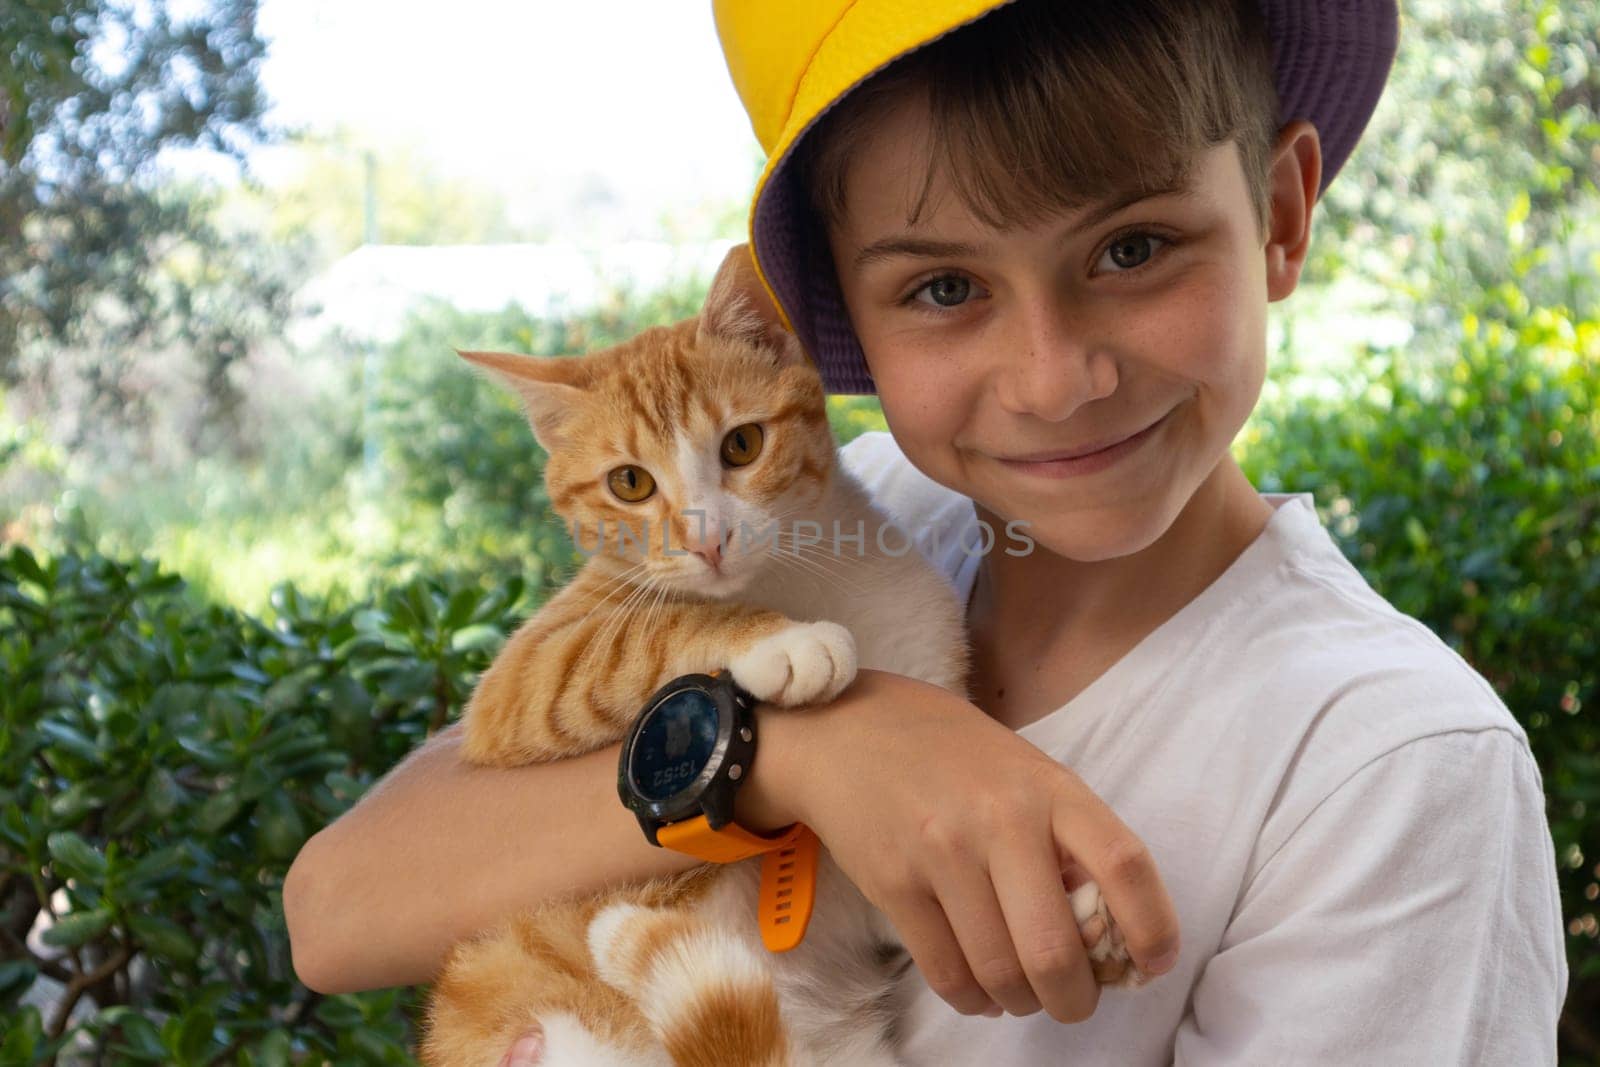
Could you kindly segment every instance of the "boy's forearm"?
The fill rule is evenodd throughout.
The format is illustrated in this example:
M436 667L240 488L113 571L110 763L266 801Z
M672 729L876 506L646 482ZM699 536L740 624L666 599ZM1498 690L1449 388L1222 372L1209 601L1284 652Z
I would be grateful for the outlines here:
M555 763L509 769L472 766L460 760L458 727L440 733L397 766L346 814L312 838L294 861L284 886L284 906L297 974L311 989L331 993L431 982L455 942L499 923L522 908L555 897L696 867L695 858L650 845L616 795L617 745Z

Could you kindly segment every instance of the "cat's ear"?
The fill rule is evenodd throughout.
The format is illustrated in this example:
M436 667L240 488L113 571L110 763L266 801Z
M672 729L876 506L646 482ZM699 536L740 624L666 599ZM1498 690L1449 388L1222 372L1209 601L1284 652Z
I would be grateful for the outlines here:
M536 357L494 352L458 350L458 354L519 394L523 399L536 440L547 453L568 442L565 435L578 402L584 393L584 361L582 357Z
M805 360L803 349L795 335L785 327L778 309L759 280L748 244L739 244L729 250L712 283L699 318L698 337L702 343L713 338L731 339L753 345L771 353L781 366Z

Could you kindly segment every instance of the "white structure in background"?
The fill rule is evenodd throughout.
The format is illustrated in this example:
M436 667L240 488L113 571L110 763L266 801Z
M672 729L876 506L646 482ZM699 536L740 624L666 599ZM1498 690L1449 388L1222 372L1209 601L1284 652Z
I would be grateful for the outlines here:
M442 246L363 245L308 282L295 296L294 312L285 336L291 348L309 354L327 343L361 357L362 488L369 501L383 492L375 417L381 350L399 337L411 311L433 299L465 312L496 312L514 304L535 317L561 317L585 312L622 293L646 295L699 278L708 284L734 240L681 245L642 240L594 246L569 243ZM374 229L370 198L368 230Z
M380 345L395 341L410 310L429 299L439 299L462 311L498 311L513 303L540 317L580 313L600 304L619 290L643 295L697 277L709 282L733 241L725 240L692 244L634 241L598 247L569 243L441 246L365 245L347 255L307 283L296 296L297 313L287 339L303 351L332 336Z

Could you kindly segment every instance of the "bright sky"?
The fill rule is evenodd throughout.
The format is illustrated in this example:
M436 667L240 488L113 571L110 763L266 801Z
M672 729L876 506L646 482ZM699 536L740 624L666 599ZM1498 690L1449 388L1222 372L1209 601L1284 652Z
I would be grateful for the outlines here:
M709 0L532 0L454 0L436 7L372 0L262 0L258 25L271 47L261 75L277 121L327 131L340 124L381 144L408 142L443 174L469 176L501 189L514 216L538 216L540 205L564 201L576 190L601 184L614 192L626 217L646 226L667 210L710 200L744 200L752 189L760 154L718 48ZM270 180L274 160L269 153L256 163Z

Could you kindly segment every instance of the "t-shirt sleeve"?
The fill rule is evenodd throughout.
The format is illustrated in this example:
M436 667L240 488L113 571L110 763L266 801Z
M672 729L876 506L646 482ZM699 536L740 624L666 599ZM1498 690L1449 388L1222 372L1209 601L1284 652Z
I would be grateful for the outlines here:
M1202 972L1173 1048L1177 1067L1247 1064L1555 1064L1557 1022L1568 980L1555 862L1538 769L1523 740L1504 728L1448 731L1414 739L1366 763L1316 805L1246 885L1218 950Z

